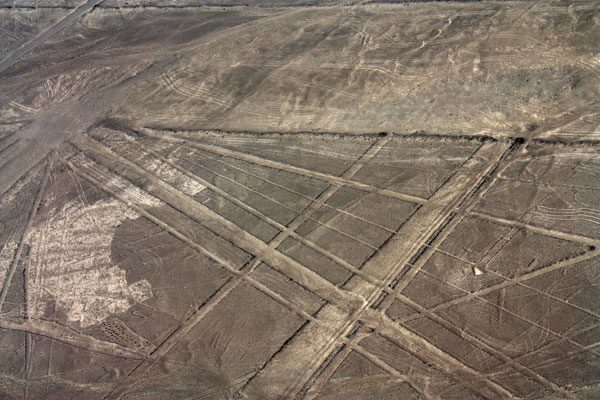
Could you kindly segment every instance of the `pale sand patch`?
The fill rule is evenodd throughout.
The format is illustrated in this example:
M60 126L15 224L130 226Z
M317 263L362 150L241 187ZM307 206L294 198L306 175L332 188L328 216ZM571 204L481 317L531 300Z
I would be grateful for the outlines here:
M69 321L77 323L82 327L93 325L102 321L112 314L124 312L136 303L149 299L152 295L150 283L144 279L131 284L127 284L125 271L111 263L111 244L117 227L125 220L139 218L137 214L115 199L105 199L88 206L84 201L72 201L56 212L42 224L34 228L28 240L31 247L29 264L30 274L28 297L30 316L39 319L55 301L56 309L66 315ZM157 205L156 200L148 198L147 205ZM4 267L4 253L0 264Z
M152 160L152 161L144 165L145 169L152 173L156 176L172 185L191 197L194 196L205 188L201 183L185 175L178 170L159 160Z
M17 250L18 246L17 242L11 240L11 241L7 242L0 252L0 287L4 286L7 273L13 260Z

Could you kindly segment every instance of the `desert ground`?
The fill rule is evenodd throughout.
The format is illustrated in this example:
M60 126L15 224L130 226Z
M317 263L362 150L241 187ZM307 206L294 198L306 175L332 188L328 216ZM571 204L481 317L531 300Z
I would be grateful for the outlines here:
M600 395L600 5L597 1L473 2L137 0L0 0L0 399L310 399L597 399Z

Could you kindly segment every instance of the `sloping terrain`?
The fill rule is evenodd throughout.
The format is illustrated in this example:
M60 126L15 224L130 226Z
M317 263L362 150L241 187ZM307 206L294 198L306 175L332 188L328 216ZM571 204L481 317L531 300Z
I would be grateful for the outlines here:
M144 7L85 3L78 10L68 3L52 10L0 9L9 20L0 26L8 32L0 88L0 397L12 399L134 399L195 398L412 399L597 398L600 392L600 289L600 175L600 7L594 2L368 5L321 7Z

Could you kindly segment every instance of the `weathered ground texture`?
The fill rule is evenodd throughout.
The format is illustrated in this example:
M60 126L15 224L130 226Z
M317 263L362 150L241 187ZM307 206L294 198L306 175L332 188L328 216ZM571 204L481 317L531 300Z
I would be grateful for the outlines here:
M597 2L358 4L351 1L221 2L199 1L103 1L0 1L0 399L413 399L598 398L600 394L600 7Z

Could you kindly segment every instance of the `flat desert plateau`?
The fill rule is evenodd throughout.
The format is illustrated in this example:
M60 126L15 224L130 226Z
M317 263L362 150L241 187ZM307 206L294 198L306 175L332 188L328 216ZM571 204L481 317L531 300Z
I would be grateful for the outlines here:
M600 5L597 1L409 2L334 0L132 0L0 0L0 399L58 400L273 399L600 399Z

